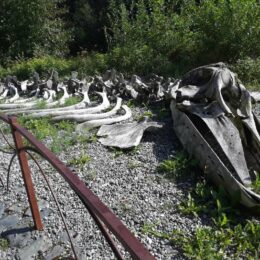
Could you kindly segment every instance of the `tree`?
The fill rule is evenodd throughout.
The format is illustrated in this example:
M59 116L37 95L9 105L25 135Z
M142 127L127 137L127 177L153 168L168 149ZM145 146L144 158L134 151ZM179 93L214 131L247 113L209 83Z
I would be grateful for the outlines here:
M77 52L85 50L90 51L94 50L97 51L105 51L107 48L106 40L105 39L104 28L107 24L107 15L106 15L108 4L108 0L67 0L67 4L69 8L69 12L68 19L71 27L73 31L73 37L74 39L70 47L72 54L76 54Z
M21 56L24 57L30 57L45 54L49 54L61 56L65 54L68 50L67 45L69 37L68 32L64 28L64 23L61 18L63 11L58 5L63 1L59 0L22 0L18 1L14 0L5 0L0 2L0 61L4 61L7 57L12 58Z

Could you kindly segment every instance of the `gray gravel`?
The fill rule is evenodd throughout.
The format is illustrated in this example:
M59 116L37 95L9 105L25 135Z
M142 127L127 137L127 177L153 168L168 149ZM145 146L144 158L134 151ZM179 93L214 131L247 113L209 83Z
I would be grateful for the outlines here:
M71 159L83 154L89 155L92 159L82 167L70 166L94 193L98 195L103 202L113 210L126 225L144 244L157 259L184 259L179 249L171 245L167 241L147 235L142 232L142 227L147 224L155 224L165 232L171 231L176 228L190 232L203 223L199 218L185 218L176 210L177 206L186 195L189 181L176 183L157 172L156 168L161 161L170 157L180 149L180 145L172 129L172 121L169 114L164 120L165 124L163 128L151 133L145 133L139 148L131 152L120 153L102 146L98 141L88 144L78 144L57 155L67 165ZM33 171L35 187L44 225L44 232L32 231L33 224L18 164L16 160L11 170L10 187L11 192L6 192L5 188L0 188L0 230L3 236L11 242L6 250L0 249L0 259L51 259L58 256L72 255L68 239L61 221L55 204L48 191L47 187L32 161L29 161ZM41 164L45 171L58 198L64 213L80 259L114 259L113 254L96 227L90 216L78 198L63 180L46 162L42 161ZM0 153L0 177L6 182L7 167L11 156ZM146 109L134 108L134 117L138 117ZM5 146L3 139L0 140L1 147Z

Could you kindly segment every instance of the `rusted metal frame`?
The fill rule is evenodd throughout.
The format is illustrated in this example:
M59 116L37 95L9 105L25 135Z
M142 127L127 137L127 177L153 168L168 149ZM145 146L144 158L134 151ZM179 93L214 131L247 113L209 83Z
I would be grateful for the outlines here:
M72 250L76 259L77 259L77 257L72 240L72 239L68 230L63 214L61 210L57 199L44 172L42 168L36 159L29 151L35 152L36 153L41 156L42 156L40 152L35 148L34 147L24 146L21 150L25 150L35 163L40 171L47 184L55 202L57 207L60 214L71 244ZM90 210L87 205L86 206L83 200L82 202L85 206L89 212L95 222L104 236L111 248L117 258L117 259L122 260L124 259L122 255L118 249L113 239L109 233L104 225L95 214L95 213ZM45 159L44 156L43 159Z
M32 151L40 155L41 155L37 150L32 147L29 147L25 146L19 151L23 150L27 153L37 166L47 185L50 191L56 205L59 212L64 226L70 242L72 251L74 255L76 260L78 260L77 254L73 243L72 238L69 232L64 216L60 207L60 205L56 196L53 190L52 189L49 181L41 166L37 160L31 153L30 151Z
M88 207L108 228L129 252L134 259L141 259L146 260L155 259L145 247L141 243L127 228L121 221L100 199L86 186L84 182L67 167L51 152L30 133L26 129L21 127L18 123L14 122L12 124L13 129L18 132L30 142L40 153L62 176L69 184L79 197Z
M95 222L96 224L99 228L105 238L107 242L110 246L114 254L117 258L119 260L123 260L124 258L120 251L117 247L113 239L109 233L106 227L105 226L96 215L84 202L81 198L80 198L83 204L84 204L88 211L91 216Z
M25 151L21 150L19 150L23 148L23 141L22 136L18 130L18 129L13 126L18 124L17 123L16 118L12 117L11 117L9 122L10 122L11 127L16 149L23 178L30 207L34 222L35 228L38 230L43 230L43 226L38 206L34 188L33 183L31 176L31 172L29 166L27 158L27 155Z
M9 185L10 179L10 175L12 164L15 158L18 154L15 152L11 158L11 159L8 166L7 177L6 181L7 185L6 190L9 191Z

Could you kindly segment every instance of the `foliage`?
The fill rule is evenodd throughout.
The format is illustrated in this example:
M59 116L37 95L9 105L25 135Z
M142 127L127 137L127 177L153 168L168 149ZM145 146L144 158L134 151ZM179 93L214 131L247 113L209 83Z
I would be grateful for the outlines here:
M256 173L256 177L255 181L253 181L252 185L251 185L254 192L255 192L259 194L260 194L260 174L258 173Z
M240 59L233 64L231 65L231 69L235 71L238 75L239 78L246 87L247 88L251 89L260 90L260 57L253 59L249 57L247 57L243 59Z
M106 43L104 31L103 27L107 24L106 13L108 4L108 0L94 0L96 1L88 0L76 0L72 1L66 1L69 8L69 13L67 17L72 28L73 40L70 44L70 49L73 55L78 52L84 53L87 50L95 50L102 51L106 49Z
M160 163L157 168L158 172L165 173L168 177L173 178L177 178L186 173L189 172L189 173L194 171L196 166L197 166L197 161L191 158L189 158L182 152L178 152L173 158L165 160Z
M217 192L211 187L206 186L205 180L202 182L198 182L196 187L190 192L186 202L179 206L179 210L184 214L191 214L197 217L203 214L203 216L207 215L211 217L212 223L206 227L197 227L192 234L188 233L183 230L173 230L172 233L161 231L162 228L156 227L160 224L145 224L143 227L143 232L163 239L169 240L173 245L181 248L185 256L189 258L200 259L220 259L233 258L238 259L242 258L251 259L258 259L260 252L259 242L260 236L260 225L255 221L250 220L239 211L230 206L230 205L221 189Z
M258 43L260 27L259 10L259 4L254 0L245 1L235 0L216 0L190 1L159 1L155 0L149 1L140 0L134 2L130 7L124 4L117 6L117 1L110 1L110 10L109 18L111 25L111 30L106 31L110 49L111 63L118 69L132 73L145 74L153 72L167 75L173 73L178 76L186 70L201 64L219 61L230 61L230 62L247 57L255 58L259 56L260 52L260 48Z
M24 116L18 118L18 122L24 127L28 129L36 138L42 141L48 139L49 147L54 153L58 153L69 148L69 146L75 143L72 133L74 130L74 125L67 121L62 121L56 124L52 123L49 117L44 117L40 119L31 118ZM62 133L61 135L61 131L63 131Z
M92 75L103 72L108 68L108 56L104 54L95 53L91 53L83 57L83 56L68 59L53 57L55 56L46 56L39 58L34 58L12 62L9 66L5 67L0 67L0 78L4 77L8 75L16 75L20 80L27 79L31 76L34 71L37 71L41 76L45 76L46 72L50 71L52 69L56 69L61 77L68 76L74 69L80 73L80 76L88 75Z
M81 100L81 98L77 96L71 96L73 97L69 97L69 98L65 100L64 104L61 106L67 107L65 106L69 106L79 103ZM59 107L61 107L60 105Z
M39 109L45 109L47 104L45 100L39 100L38 102L37 100L36 108Z
M62 76L67 75L73 70L73 64L72 60L68 59L57 58L52 56L47 56L39 58L34 58L26 60L14 62L7 68L0 67L0 77L3 77L9 74L14 75L15 75L20 79L27 79L31 76L34 71L37 71L41 76L48 71L52 69L55 69L60 73L58 74Z
M83 168L83 166L90 161L91 161L91 157L89 155L85 154L81 154L81 155L74 158L69 161L70 166L71 165L74 165L79 166L82 170Z
M60 18L64 10L58 6L63 2L59 0L52 1L54 0L22 0L18 2L14 0L8 0L6 1L0 1L0 40L1 44L0 49L0 63L6 62L9 57L12 59L22 57L42 56L42 54L51 54L61 56L65 54L67 50L67 44L69 37L68 31L64 29L64 21Z
M7 239L1 238L0 241L0 250L3 251L7 251L9 247L9 243Z

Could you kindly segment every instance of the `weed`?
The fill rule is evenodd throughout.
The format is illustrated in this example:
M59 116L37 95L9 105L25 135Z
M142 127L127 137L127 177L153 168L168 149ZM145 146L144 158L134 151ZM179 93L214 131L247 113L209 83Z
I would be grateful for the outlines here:
M97 172L94 170L89 170L88 169L86 178L90 181L94 181L97 177Z
M7 251L9 247L9 243L7 239L5 239L1 238L0 241L0 250L3 251Z
M163 119L169 116L170 114L170 110L165 108L166 107L162 108L158 111L157 116L159 120Z
M159 164L157 168L158 172L165 173L167 177L172 178L177 178L186 173L194 169L197 165L197 161L191 158L189 158L182 152L180 152L176 154L173 159L168 159L163 161Z
M137 106L138 104L136 100L132 99L131 99L127 102L127 106L130 108L133 108Z
M133 155L138 153L140 149L140 145L134 147L133 148L127 149L122 149L115 147L109 147L109 149L112 153L113 151L113 157L116 158L124 154Z
M123 150L115 147L110 147L109 150L113 152L113 157L116 158L122 155L123 155L124 151L123 153Z
M153 236L171 241L173 245L180 247L183 251L184 255L189 258L202 259L224 259L228 258L237 259L258 259L260 254L260 248L259 244L260 234L260 225L256 222L249 220L241 221L241 212L237 212L237 210L230 207L230 204L225 196L225 193L222 188L217 191L212 188L207 186L205 181L201 182L198 182L195 188L190 192L186 201L179 206L179 210L184 214L191 214L197 216L200 214L206 214L211 217L212 221L211 226L196 229L191 235L182 230L173 230L172 232L168 233L159 230L156 224L144 225L142 231Z
M74 158L69 161L69 164L72 165L79 166L81 169L82 170L85 164L89 162L90 160L91 162L91 157L89 155L85 154L82 154L78 157Z
M260 193L260 174L258 173L256 173L256 178L254 182L253 182L251 186L254 192L258 193L259 195Z
M144 114L136 118L137 121L140 122L144 120L146 118L152 118L153 117L153 113L149 110L147 111L146 111L143 113Z
M45 109L47 104L45 100L39 100L38 102L37 100L36 109Z
M36 138L42 141L46 139L47 137L50 144L50 146L49 147L51 151L57 154L58 153L65 150L70 146L76 142L73 139L72 132L74 129L74 125L71 123L66 121L62 121L56 124L52 122L51 122L49 117L45 117L38 119L27 117L21 117L17 119L19 120L18 121L22 126L26 127L29 131L33 133ZM62 130L62 135L61 133Z
M64 104L61 106L59 107L64 107L74 105L80 102L81 101L81 97L75 96L73 96L65 100Z
M141 162L134 160L130 160L128 163L128 167L131 169L136 169L134 168L142 167L142 166Z

